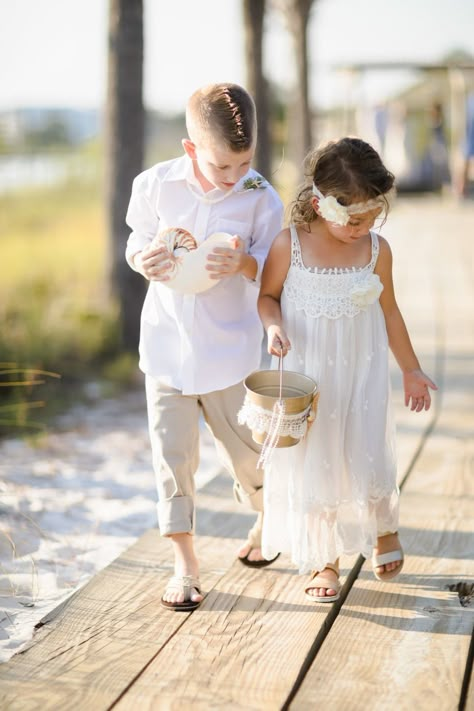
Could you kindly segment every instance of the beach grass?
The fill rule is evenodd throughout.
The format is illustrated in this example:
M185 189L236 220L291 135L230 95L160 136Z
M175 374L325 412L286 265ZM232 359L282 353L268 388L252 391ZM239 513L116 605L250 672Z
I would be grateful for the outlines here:
M54 373L60 381L45 377L40 387L56 404L64 398L72 385L100 375L105 367L110 373L119 372L122 383L125 379L123 360L114 372L113 364L118 355L115 309L107 294L107 246L103 196L99 181L69 180L56 186L24 189L0 195L0 323L0 361L23 373L36 369ZM10 385L5 378L0 391L0 420L17 427L28 420L27 415L40 405L31 404L45 399L33 397L32 387L38 392L38 384L26 386Z

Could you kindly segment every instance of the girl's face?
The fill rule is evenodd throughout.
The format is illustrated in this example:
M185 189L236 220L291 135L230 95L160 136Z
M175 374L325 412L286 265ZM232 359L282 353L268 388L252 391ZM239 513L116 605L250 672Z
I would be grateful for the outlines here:
M185 139L182 144L186 152L193 162L195 175L205 192L218 188L224 191L229 191L248 171L254 156L255 148L251 148L246 151L238 152L223 148L212 147L200 148L189 140Z
M326 220L319 215L317 198L313 198L313 207L319 218L323 220L329 233L336 239L347 244L351 244L368 234L370 229L374 226L376 220L382 212L382 208L377 208L363 213L351 215L348 223L344 226Z

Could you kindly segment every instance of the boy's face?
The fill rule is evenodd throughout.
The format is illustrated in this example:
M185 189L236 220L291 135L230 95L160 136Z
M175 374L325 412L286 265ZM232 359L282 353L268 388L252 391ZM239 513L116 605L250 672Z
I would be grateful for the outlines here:
M185 151L192 160L196 177L206 192L215 188L228 192L249 170L255 151L254 147L242 152L235 152L228 149L208 146L204 148L198 146L188 139L184 139L182 143Z

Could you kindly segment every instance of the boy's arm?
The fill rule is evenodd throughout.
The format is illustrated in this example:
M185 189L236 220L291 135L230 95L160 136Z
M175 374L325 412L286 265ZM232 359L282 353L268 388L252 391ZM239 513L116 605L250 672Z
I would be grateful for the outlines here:
M127 242L125 257L128 263L132 269L143 274L142 267L142 261L138 255L149 247L158 230L159 224L159 217L154 206L154 191L153 184L148 170L135 178L132 188L132 192L126 216L126 222L132 230Z
M259 286L262 276L263 267L273 241L282 229L283 219L283 205L279 196L273 188L270 186L262 191L263 194L260 203L256 209L256 215L248 252L248 256L252 257L255 261L255 272L252 280Z

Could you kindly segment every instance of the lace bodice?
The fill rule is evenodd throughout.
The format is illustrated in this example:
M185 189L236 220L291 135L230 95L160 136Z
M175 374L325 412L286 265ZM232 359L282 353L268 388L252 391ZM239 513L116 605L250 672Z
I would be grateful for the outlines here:
M383 288L378 275L373 274L379 251L379 244L377 234L371 231L372 251L370 263L363 267L341 268L306 268L303 262L300 244L295 227L291 224L291 264L284 285L284 293L288 301L293 303L297 310L304 310L305 314L313 318L323 316L333 319L343 316L353 317L378 299Z

